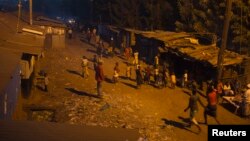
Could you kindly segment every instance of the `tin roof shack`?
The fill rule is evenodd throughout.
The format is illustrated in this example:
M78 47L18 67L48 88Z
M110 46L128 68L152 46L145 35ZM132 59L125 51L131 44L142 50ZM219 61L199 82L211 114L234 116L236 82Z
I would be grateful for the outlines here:
M161 54L161 58L169 64L171 70L175 72L179 78L183 76L184 70L188 70L191 78L196 80L201 83L202 81L210 79L216 79L217 64L217 60L219 49L215 44L208 45L204 45L200 44L198 39L192 34L187 33L183 32L179 33L162 31L156 31L154 32L142 32L137 34L141 37L136 39L141 43L136 44L141 47L147 45L152 47L150 48L155 48L154 50L158 50ZM247 58L245 56L226 50L224 54L224 62L223 64L224 68L223 79L228 79L228 78L232 79L239 76L243 75L247 72L239 68L242 64ZM146 38L148 42L145 43L143 42ZM159 48L159 44L163 44L163 46ZM152 52L152 50L148 49L148 52ZM154 56L157 52L153 51ZM143 48L149 48L148 46ZM148 56L148 54L145 55Z
M21 93L20 89L21 85L20 86L21 80L21 75L20 77L21 68L20 63L21 57L21 53L13 53L12 51L8 51L0 49L0 67L1 65L0 74L0 119L11 119L12 117L12 113L14 112L19 94Z
M141 33L138 33L135 35L136 39L136 44L134 48L139 51L140 60L141 59L145 61L145 62L149 64L153 64L154 62L154 60L155 56L161 54L162 52L160 47L165 45L164 44L162 41L161 41L150 38L148 38L144 36L141 35ZM164 50L163 54L165 52Z
M24 55L22 56L31 56L29 57L24 57L27 58L31 58L27 60L23 58L21 62L23 64L22 67L22 72L23 74L22 79L29 79L32 72L33 72L36 61L37 61L42 57L44 49L43 51L43 47L44 43L43 37L40 38L36 35L35 35L28 33L14 33L7 39L1 40L0 42L0 48L10 51L21 53ZM25 69L27 65L23 65L25 64L31 64L27 66L30 66L29 69ZM5 26L1 26L1 23L0 26L3 30L4 28L6 29ZM9 31L10 33L10 30L6 30L7 33ZM1 35L4 37L5 35L6 34Z
M119 31L118 37L119 41L119 46L122 42L125 46L126 47L132 47L133 50L137 50L136 45L136 34L139 33L143 33L146 31L141 31L128 28L122 28L111 26L109 27L113 30Z
M42 16L37 16L33 22L34 25L38 25L39 26L43 29L45 30L45 37L46 35L45 43L45 47L50 48L65 48L65 39L67 27L63 22L56 20L48 18Z
M25 96L29 95L33 81L34 81L34 76L39 73L38 72L40 68L39 67L39 62L38 62L41 57L43 53L41 48L30 46L16 44L5 42L0 45L0 49L3 51L10 51L21 54L21 59L19 63L20 63L21 69L21 73L22 87L23 93Z
M20 28L19 32L17 33L16 25L17 21L17 17L10 13L4 13L0 12L0 26L1 30L0 35L0 47L2 50L15 52L23 54L22 55L21 65L22 73L22 83L27 85L26 88L30 90L31 83L32 79L32 75L35 69L36 70L37 70L36 63L43 54L44 48L44 36L40 35L30 32L22 31L23 27L31 27L25 23L21 21L19 26ZM31 26L33 27L31 28L40 29L42 28L40 28ZM27 83L26 81L30 83L25 84Z

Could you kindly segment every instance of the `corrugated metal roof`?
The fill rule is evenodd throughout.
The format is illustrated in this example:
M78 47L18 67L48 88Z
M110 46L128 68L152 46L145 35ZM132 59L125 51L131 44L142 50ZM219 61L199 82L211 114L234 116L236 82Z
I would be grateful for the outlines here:
M165 49L169 49L173 51L174 51L180 55L184 55L196 60L201 61L205 61L209 63L213 66L216 67L217 65L217 61L219 50L220 49L216 46L212 45L203 45L199 44L198 39L197 39L191 34L184 32L179 32L159 31L150 31L148 32L136 30L125 28L122 29L137 34L149 39L153 39L155 40L162 41L165 45ZM232 65L241 64L246 57L247 59L247 57L231 51L225 50L224 55L224 60L223 65L225 66Z

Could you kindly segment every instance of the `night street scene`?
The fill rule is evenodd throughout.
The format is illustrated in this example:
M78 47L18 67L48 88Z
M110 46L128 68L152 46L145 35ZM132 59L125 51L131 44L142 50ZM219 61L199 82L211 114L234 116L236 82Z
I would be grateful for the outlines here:
M0 0L0 141L122 141L208 141L208 125L250 125L250 0Z

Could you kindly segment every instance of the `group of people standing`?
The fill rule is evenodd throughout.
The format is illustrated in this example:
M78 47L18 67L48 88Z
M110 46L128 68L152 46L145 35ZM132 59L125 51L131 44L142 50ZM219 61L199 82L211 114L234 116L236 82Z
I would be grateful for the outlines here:
M135 68L135 75L137 88L140 88L142 84L152 84L151 77L152 75L154 80L153 85L157 87L165 87L170 86L168 87L175 89L177 81L174 71L166 65L160 66L159 54L154 57L154 63L153 68L148 65L143 69L142 65L139 60L139 52L135 50L132 54L132 49L121 44L121 49L120 53L126 57L127 61L127 66L125 70L125 75L127 79L132 79L132 69ZM207 124L207 115L212 116L216 121L219 125L219 121L217 119L217 107L220 96L225 95L233 95L236 93L232 90L230 82L223 84L220 80L217 85L213 84L208 85L206 96L207 98L207 105L203 104L200 99L198 93L197 87L194 83L190 83L189 78L188 72L189 71L185 70L182 76L181 83L180 83L182 87L191 87L192 94L189 99L189 105L184 109L185 113L190 108L190 121L187 127L189 127L193 124L197 126L200 133L201 129L195 118L195 116L198 111L198 103L200 103L204 109L204 123ZM102 95L102 83L104 80L103 61L97 58L96 54L93 60L95 73L95 79L97 82L97 93L100 98ZM120 66L118 62L116 62L113 71L114 71L112 79L114 83L118 82L120 75ZM98 42L97 53L100 59L104 51L103 41L100 38ZM244 108L249 111L250 99L249 101L250 89L250 84L247 93L244 101L245 105L249 105ZM110 52L114 52L114 42L112 37L109 44L110 48ZM83 75L84 77L89 75L86 69L85 65L83 65ZM132 55L134 60L131 62L129 61ZM83 64L86 64L83 57ZM238 93L238 91L235 92Z

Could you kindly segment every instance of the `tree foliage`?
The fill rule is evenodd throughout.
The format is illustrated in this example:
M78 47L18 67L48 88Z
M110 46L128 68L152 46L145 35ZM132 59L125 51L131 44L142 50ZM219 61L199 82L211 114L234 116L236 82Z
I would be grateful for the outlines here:
M176 21L176 30L179 31L199 32L204 33L216 33L217 35L221 35L221 31L223 24L222 25L224 18L224 13L225 9L224 0L178 0L178 4L179 12L181 18L180 19Z
M200 32L198 33L214 33L220 38L222 34L226 4L226 0L178 0L178 5L180 17L175 23L177 31ZM249 15L250 7L250 0L234 0L232 8L232 15L229 33L229 37L232 42L228 45L232 45L237 49L239 45L249 47L250 41L250 13Z
M165 0L146 0L148 1L142 0L97 0L95 4L96 13L95 14L107 19L101 19L105 22L106 22L120 26L131 27L131 28L142 29L161 29L173 23L169 22L171 17L173 17L173 8L171 4L167 1Z
M233 43L239 46L246 47L250 47L250 0L238 0L237 2L236 0L233 6L234 7L233 10L232 23L233 21L231 28L234 39L233 37Z

